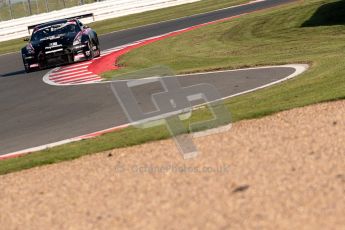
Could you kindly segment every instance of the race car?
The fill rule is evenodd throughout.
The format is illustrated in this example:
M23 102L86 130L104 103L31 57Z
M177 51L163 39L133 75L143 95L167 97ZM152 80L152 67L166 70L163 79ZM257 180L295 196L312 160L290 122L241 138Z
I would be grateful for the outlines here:
M26 72L52 67L59 66L59 65L73 63L85 60L89 60L94 58L100 56L100 49L98 37L96 32L87 26L82 24L82 22L78 19L93 16L93 14L83 15L70 18L57 20L37 25L29 26L27 30L34 29L30 38L25 39L29 43L21 50L24 67Z

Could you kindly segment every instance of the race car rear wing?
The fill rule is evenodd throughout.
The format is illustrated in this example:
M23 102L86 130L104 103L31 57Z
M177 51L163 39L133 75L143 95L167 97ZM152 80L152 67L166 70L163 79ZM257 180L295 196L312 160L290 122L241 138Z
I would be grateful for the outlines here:
M94 22L94 14L92 13L87 13L89 14L85 14L72 17L64 18L60 18L63 19L69 20L76 19L80 19L92 17ZM44 24L45 23L39 23L41 24L32 25L28 26L28 31L30 35L30 31L34 29L37 26ZM44 22L47 23L49 22Z

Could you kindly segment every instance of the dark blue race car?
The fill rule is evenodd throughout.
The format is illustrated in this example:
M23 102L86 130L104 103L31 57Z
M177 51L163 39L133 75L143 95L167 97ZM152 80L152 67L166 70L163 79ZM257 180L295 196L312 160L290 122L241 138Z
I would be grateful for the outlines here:
M80 18L92 16L92 14L88 14L72 18L56 20L42 24L27 27L29 30L33 28L33 31L30 39L26 39L29 43L21 50L25 72L30 72L34 70L42 69L46 68L85 60L89 60L94 58L100 56L100 49L98 37L96 32L87 26L81 23Z

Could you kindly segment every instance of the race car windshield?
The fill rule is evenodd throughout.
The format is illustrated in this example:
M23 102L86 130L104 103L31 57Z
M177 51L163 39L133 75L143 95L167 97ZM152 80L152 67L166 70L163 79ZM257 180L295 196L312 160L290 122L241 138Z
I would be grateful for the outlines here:
M40 28L33 32L31 39L31 41L37 41L44 40L49 37L53 36L62 35L70 33L76 33L80 31L80 29L76 24L72 23L66 23L64 24L57 24L49 26L42 28Z

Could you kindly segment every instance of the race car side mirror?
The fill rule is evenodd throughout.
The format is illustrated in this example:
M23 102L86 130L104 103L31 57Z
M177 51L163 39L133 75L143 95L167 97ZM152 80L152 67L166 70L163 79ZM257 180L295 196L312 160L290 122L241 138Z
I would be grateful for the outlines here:
M29 41L29 39L30 38L26 37L22 40L27 41Z
M86 25L82 26L85 28L83 29L88 29L90 27Z

